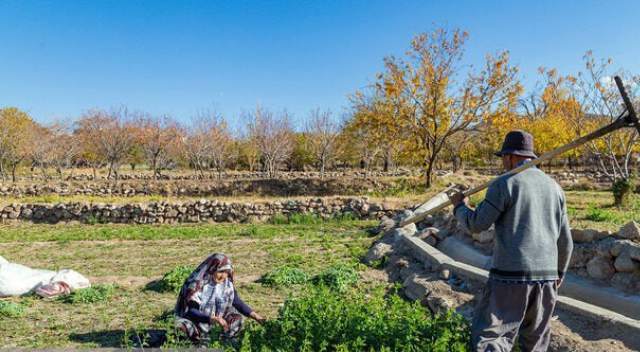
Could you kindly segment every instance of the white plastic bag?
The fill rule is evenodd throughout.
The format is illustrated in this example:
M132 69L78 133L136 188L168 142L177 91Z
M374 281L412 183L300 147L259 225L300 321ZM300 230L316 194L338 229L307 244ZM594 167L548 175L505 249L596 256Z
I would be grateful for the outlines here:
M90 287L90 283L88 279L79 273L73 270L69 269L63 269L56 273L56 275L47 282L43 282L43 284L47 284L51 283L62 282L66 283L71 289L71 290L75 290Z
M53 271L33 269L26 266L14 263L8 262L6 260L0 264L0 297L7 296L17 296L26 294L32 291L44 281L50 281L57 273Z
M23 265L9 262L0 256L0 297L9 296L18 296L28 294L40 286L50 284L57 282L64 282L73 290L89 287L90 285L89 280L85 277L77 272L69 269L63 269L58 272L47 270L33 269Z

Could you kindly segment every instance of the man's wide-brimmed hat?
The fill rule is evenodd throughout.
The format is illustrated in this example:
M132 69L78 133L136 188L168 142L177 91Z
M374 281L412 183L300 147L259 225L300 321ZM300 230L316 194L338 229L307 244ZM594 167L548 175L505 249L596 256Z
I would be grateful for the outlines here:
M516 130L508 133L505 137L501 150L495 153L496 156L501 156L509 154L532 158L538 158L534 152L534 141L533 137L530 133L520 130Z

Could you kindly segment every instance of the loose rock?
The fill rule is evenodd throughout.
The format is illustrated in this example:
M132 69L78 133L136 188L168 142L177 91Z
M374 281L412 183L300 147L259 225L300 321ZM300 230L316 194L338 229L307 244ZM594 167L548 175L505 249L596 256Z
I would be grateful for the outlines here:
M612 264L610 260L601 256L596 256L587 263L587 271L589 275L593 278L603 280L607 280L611 278L615 273L615 269Z
M392 251L391 245L383 243L377 243L369 249L367 254L364 259L365 264L370 264L376 261L380 260L386 255Z
M634 221L631 221L625 225L619 230L618 235L619 237L636 241L640 241L640 225Z

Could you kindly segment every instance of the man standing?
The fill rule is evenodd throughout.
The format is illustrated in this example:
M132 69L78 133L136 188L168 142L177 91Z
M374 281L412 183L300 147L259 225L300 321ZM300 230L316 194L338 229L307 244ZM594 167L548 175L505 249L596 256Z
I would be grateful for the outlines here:
M573 245L566 210L564 193L558 184L538 168L533 167L516 174L499 177L488 187L485 199L473 210L467 206L463 195L459 193L451 197L456 218L469 232L481 232L495 224L495 243L489 279L474 313L472 324L472 351L511 351L518 334L521 351L546 351L550 341L550 323L557 297L557 290L568 267ZM511 170L535 158L532 135L523 131L512 131L506 135L502 148L496 155L502 157L503 165L506 170Z

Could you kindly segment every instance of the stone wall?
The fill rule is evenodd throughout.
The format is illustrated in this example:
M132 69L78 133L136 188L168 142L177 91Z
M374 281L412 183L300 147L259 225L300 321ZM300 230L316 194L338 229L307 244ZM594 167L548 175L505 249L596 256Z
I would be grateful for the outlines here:
M14 197L55 195L64 196L75 195L98 196L117 196L122 197L155 195L168 196L212 197L246 195L289 197L294 196L316 196L349 195L363 194L375 191L382 191L397 186L401 179L370 178L366 179L348 178L298 178L289 180L271 179L256 180L184 181L122 181L116 185L112 182L103 182L83 181L47 183L13 184L0 184L0 196L10 196Z
M278 172L274 178L265 172L235 171L222 172L221 174L214 172L209 172L202 174L197 173L193 171L179 172L168 171L163 173L157 180L236 180L279 179L314 178L321 178L320 172L314 171L288 171ZM386 172L380 171L349 170L341 171L326 171L323 178L361 177L390 177L419 176L423 173L419 170L399 169ZM82 173L78 174L62 176L65 181L102 181L107 180L107 175L98 174L94 179L93 174ZM148 171L144 172L124 172L119 175L119 180L154 180L153 174ZM42 174L35 172L31 175L26 177L21 175L20 180L25 181L45 179ZM59 177L53 174L49 176L54 179Z
M624 291L637 293L640 289L640 225L633 221L620 228L618 232L602 231L590 229L572 229L572 236L574 243L574 250L570 264L570 272L583 277L605 283ZM492 256L495 234L493 228L483 232L471 234L461 227L451 215L437 217L431 217L419 224L418 231L416 235L432 246L436 246L447 237L453 236L474 247L484 254Z
M355 172L330 173L322 180L317 173L288 173L283 178L271 179L252 176L265 176L261 173L228 174L221 179L212 178L194 179L194 175L178 176L156 181L150 180L150 175L143 174L126 177L115 185L114 181L83 179L62 181L5 183L0 183L0 197L5 196L17 197L53 195L62 196L79 195L103 197L108 196L128 197L157 195L162 196L195 197L213 197L247 195L287 197L294 196L321 196L366 194L376 191L380 192L399 187L411 187L421 185L421 179L402 177L411 175L410 171L405 172L387 173L378 172L367 178ZM553 176L567 189L591 189L604 188L605 184L583 184L585 179L574 179L575 174L561 173ZM482 181L483 176L479 179L470 172L465 171L462 176L468 178L469 183L477 183ZM439 173L440 177L451 173Z
M387 208L383 205L370 202L366 198L345 198L297 200L290 200L259 203L240 203L220 202L213 200L204 200L180 203L159 202L144 204L129 204L119 205L107 204L63 203L51 205L35 204L14 204L3 207L0 212L1 222L18 221L29 221L37 223L77 222L88 223L131 223L142 224L165 223L230 222L260 222L265 221L278 214L287 216L294 213L313 214L326 218L348 213L358 218L365 219L375 219L393 213L393 209Z

